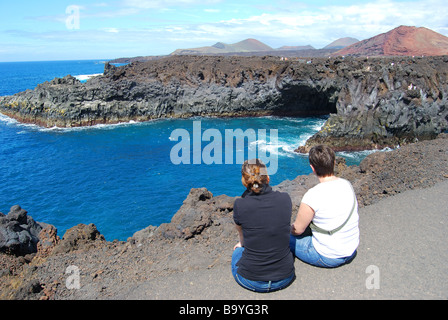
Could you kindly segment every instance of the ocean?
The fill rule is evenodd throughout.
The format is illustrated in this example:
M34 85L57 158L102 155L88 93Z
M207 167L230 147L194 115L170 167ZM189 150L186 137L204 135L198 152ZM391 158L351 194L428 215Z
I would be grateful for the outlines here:
M0 212L7 214L11 206L18 204L27 211L35 220L56 226L60 238L70 228L80 223L94 223L107 240L125 240L136 232L150 225L156 226L168 222L181 206L191 188L205 187L215 195L240 196L245 189L241 184L241 158L260 156L270 168L271 185L275 185L287 179L291 180L300 175L311 173L307 156L295 153L294 149L301 145L325 123L326 117L312 118L274 117L246 118L220 118L164 119L138 123L133 122L120 124L68 129L46 128L21 123L0 114ZM9 95L35 87L39 83L70 74L85 82L89 75L103 73L104 61L98 60L67 61L0 63L0 95ZM358 164L369 152L339 153L346 159L348 165ZM234 133L234 140L227 139L226 133Z

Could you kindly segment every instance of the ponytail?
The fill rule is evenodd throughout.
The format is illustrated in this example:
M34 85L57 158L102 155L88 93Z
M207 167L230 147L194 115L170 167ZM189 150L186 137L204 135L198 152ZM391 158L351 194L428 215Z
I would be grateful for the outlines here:
M262 161L258 159L253 159L245 161L242 167L242 175L247 185L247 189L255 193L260 193L263 189L263 187L269 184L269 177L267 173L266 165Z

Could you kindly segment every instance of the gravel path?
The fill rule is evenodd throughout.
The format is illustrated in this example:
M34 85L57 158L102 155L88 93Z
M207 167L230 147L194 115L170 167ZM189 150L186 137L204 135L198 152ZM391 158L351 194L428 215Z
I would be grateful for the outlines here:
M258 300L279 299L448 299L448 283L445 278L448 273L448 253L446 249L448 226L448 179L430 188L410 191L384 199L372 205L360 209L360 219L361 241L357 256L351 264L335 269L323 269L310 266L297 260L295 264L297 277L294 283L284 290L267 294L252 293L238 286L233 279L230 270L230 257L228 264L221 264L213 268L173 274L168 277L160 277L125 289L113 299L178 299L210 300L243 299Z

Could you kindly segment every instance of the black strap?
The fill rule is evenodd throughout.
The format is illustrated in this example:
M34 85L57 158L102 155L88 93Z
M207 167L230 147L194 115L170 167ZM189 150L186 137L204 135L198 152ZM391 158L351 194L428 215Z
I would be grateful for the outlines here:
M350 213L348 217L342 225L334 229L329 231L321 228L315 225L313 221L311 221L310 226L311 229L315 232L331 235L337 232L343 228L349 220L351 217L354 211L356 204L356 195L350 183L354 196L354 202Z

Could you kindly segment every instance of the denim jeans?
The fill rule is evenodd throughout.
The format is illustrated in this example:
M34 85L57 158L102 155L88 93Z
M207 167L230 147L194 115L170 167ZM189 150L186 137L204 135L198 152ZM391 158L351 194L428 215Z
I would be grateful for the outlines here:
M349 262L355 258L356 254L356 249L350 257L337 258L330 258L320 255L315 249L312 243L312 235L307 234L298 236L290 235L290 248L293 253L296 257L302 261L311 265L326 268L334 268L340 266Z
M295 278L295 273L289 277L282 280L276 281L257 281L246 279L236 272L238 268L237 263L240 259L244 251L244 247L238 247L233 251L231 264L232 268L232 273L237 283L244 288L252 291L257 292L266 293L276 291L284 288L288 286Z

